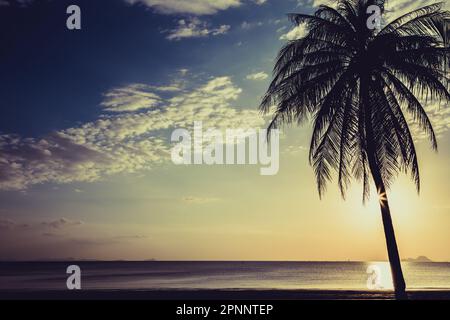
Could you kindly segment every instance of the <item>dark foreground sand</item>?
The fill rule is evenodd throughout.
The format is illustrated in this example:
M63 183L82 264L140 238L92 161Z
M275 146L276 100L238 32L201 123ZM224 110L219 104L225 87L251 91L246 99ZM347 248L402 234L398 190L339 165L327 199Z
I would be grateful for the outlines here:
M55 291L0 291L0 300L14 300L18 299L31 300L386 300L395 299L393 292L383 291L372 292L366 291L328 290L219 290L208 290L101 290ZM434 290L418 291L408 291L408 297L412 300L450 300L450 291Z

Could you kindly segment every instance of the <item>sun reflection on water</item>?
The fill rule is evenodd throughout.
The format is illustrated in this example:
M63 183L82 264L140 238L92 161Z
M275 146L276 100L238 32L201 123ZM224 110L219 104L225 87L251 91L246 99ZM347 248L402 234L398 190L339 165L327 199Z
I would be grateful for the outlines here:
M373 261L375 262L367 262L368 282L370 277L374 277L376 273L377 280L373 282L377 285L369 288L371 290L393 290L393 285L391 272L389 262Z

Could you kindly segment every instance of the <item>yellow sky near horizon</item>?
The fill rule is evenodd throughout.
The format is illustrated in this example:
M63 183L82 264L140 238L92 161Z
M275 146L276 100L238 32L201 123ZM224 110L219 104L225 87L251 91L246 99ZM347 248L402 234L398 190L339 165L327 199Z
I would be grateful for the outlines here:
M346 201L342 200L336 186L331 184L323 200L319 200L312 169L307 163L307 153L302 149L298 152L282 153L279 174L274 176L260 176L258 168L253 166L225 166L165 167L139 177L116 177L105 183L77 184L78 189L55 190L53 195L46 195L45 203L37 200L42 190L30 190L21 197L37 204L36 213L45 210L46 223L36 219L22 221L18 213L14 226L1 232L0 239L10 244L0 249L1 257L38 259L49 258L117 259L134 260L156 259L165 260L386 260L386 251L378 201L374 193L366 206L362 206L360 186L355 184L350 188ZM435 261L450 261L449 243L450 203L447 190L450 173L448 162L449 153L447 136L441 140L441 152L434 156L426 145L419 148L422 174L422 191L419 197L408 177L401 176L388 194L402 259L424 255ZM51 224L62 211L67 221ZM303 129L292 129L289 136Z

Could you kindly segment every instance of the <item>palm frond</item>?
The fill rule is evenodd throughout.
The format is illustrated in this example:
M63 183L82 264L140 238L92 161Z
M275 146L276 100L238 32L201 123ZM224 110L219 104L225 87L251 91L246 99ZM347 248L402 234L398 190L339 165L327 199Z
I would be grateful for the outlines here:
M436 101L444 104L450 100L450 80L447 67L450 51L446 41L446 32L444 20L450 18L448 11L442 10L442 3L424 7L397 18L377 33L367 28L367 6L377 3L383 11L385 0L337 0L337 9L321 5L314 15L290 14L289 18L296 24L306 24L307 33L303 38L289 42L279 51L273 72L273 79L260 105L261 112L268 114L275 108L269 129L294 123L301 124L308 119L313 118L313 128L308 159L314 170L320 198L324 194L327 185L335 173L342 197L344 198L352 177L363 183L363 202L369 197L369 174L373 176L377 183L389 187L400 172L410 173L419 191L420 188L420 174L414 139L404 112L408 113L429 138L433 149L437 149L437 139L431 122L421 101Z

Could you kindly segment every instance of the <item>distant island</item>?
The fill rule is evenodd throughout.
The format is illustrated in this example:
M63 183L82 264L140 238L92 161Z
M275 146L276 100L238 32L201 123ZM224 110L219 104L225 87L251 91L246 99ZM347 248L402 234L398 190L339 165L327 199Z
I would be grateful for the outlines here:
M415 258L409 258L402 261L409 262L433 262L432 260L425 256L418 256L418 257L414 259Z

